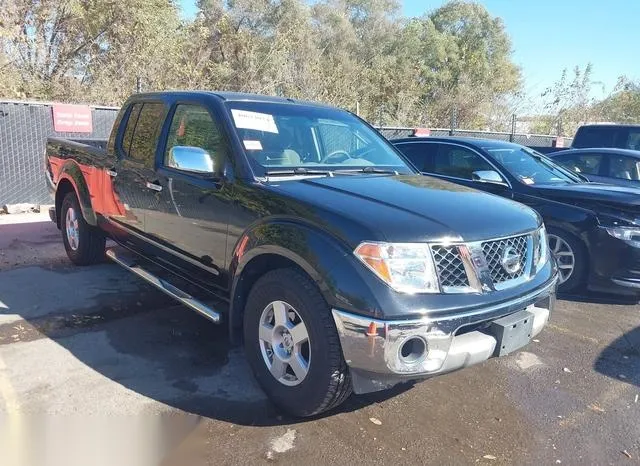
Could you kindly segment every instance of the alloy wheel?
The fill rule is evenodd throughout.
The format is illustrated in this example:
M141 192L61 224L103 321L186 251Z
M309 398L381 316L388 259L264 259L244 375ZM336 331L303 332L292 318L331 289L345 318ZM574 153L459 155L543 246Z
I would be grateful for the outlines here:
M264 362L273 377L284 385L295 386L301 383L308 374L311 360L310 355L309 334L306 326L299 313L289 304L283 301L275 301L268 304L262 312L259 323L259 344Z
M559 285L565 282L570 278L574 271L575 267L575 255L570 245L563 239L557 235L549 234L548 237L549 248L555 259L559 270Z
M77 215L73 207L67 208L65 224L67 240L70 248L74 251L78 250L79 244L79 227Z

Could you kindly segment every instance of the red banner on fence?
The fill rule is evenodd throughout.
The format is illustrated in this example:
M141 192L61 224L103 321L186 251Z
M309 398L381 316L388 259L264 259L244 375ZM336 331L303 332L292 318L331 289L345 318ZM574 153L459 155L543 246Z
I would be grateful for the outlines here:
M62 104L56 104L52 106L53 115L54 131L60 132L90 133L93 131L92 124L92 112L90 106Z

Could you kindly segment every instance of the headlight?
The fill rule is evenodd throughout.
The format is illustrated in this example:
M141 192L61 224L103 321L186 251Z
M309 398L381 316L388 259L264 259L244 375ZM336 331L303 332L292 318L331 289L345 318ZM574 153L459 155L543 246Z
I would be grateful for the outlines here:
M536 231L536 237L534 243L534 256L533 260L536 273L544 266L548 260L550 255L549 251L547 234L544 225Z
M635 247L640 247L640 228L630 227L605 227L606 231L612 236L616 238L627 242Z
M361 261L381 279L396 291L410 293L439 293L438 281L429 245L419 243L385 243L363 242L355 249L354 254Z

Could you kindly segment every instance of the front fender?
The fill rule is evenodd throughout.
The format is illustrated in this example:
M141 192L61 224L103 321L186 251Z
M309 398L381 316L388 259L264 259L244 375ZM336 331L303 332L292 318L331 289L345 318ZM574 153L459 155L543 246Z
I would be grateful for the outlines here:
M91 225L96 226L97 224L97 217L92 205L90 191L84 175L79 165L74 160L67 160L60 169L57 184L58 189L63 180L68 181L73 187L78 198L83 216L86 222ZM60 198L60 203L63 201Z
M231 329L241 326L239 318L243 311L246 296L255 280L251 280L252 271L262 258L272 257L277 267L294 264L305 272L317 285L328 305L359 314L380 316L379 307L370 287L361 271L362 267L353 255L348 246L326 232L311 226L287 221L257 224L240 237L235 246L229 270L232 281L231 304L229 317ZM272 268L268 268L258 273L266 272Z

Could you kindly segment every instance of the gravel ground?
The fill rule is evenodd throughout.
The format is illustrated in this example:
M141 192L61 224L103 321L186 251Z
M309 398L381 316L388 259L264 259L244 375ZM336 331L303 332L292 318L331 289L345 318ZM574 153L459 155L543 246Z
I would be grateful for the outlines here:
M7 439L16 455L39 464L158 464L164 457L163 464L335 464L640 464L640 305L601 295L574 296L559 300L550 325L523 351L461 371L384 393L350 398L339 410L316 419L300 421L282 416L266 399L251 377L241 349L229 346L226 330L183 308L114 265L108 263L86 268L72 267L66 259L58 231L45 215L0 216L0 414L14 421L0 428L0 450Z

